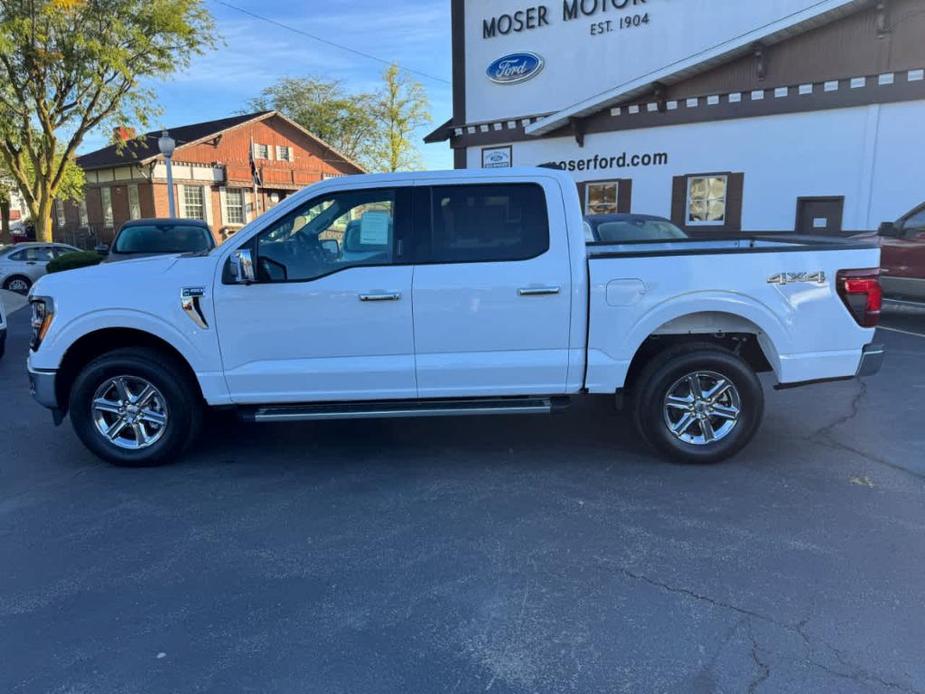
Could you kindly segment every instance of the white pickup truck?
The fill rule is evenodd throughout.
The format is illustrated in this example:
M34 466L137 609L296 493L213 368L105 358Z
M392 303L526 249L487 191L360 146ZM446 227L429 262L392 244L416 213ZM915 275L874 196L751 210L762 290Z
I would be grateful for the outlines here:
M880 308L877 247L790 237L671 241L616 245L587 244L576 186L566 174L545 168L344 177L314 184L258 218L221 247L203 253L146 258L46 276L31 291L33 334L28 368L35 399L53 411L57 424L68 412L79 438L96 454L118 465L139 466L172 462L194 438L205 407L232 408L251 421L270 422L350 418L551 413L578 397L603 396L626 402L642 437L662 454L685 462L714 462L735 454L753 437L762 417L764 398L757 372L772 372L780 387L871 374L879 369L884 350L871 344Z

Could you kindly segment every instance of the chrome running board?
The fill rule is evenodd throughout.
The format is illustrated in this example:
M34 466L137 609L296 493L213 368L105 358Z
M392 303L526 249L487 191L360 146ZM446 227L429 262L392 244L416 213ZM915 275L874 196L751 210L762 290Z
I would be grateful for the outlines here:
M416 402L411 401L282 406L268 406L240 412L243 418L260 423L277 422L426 417L457 416L549 414L570 405L568 398L547 397L542 398L517 398L485 400L427 401Z

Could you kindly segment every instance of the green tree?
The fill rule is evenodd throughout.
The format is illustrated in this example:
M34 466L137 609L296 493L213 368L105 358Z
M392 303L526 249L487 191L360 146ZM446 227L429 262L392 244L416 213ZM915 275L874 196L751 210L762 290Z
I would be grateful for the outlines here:
M373 112L378 123L377 134L372 147L371 158L372 169L392 172L404 169L416 169L421 167L420 155L415 143L415 132L431 121L428 98L422 85L400 71L396 65L391 65L383 74L384 85L377 96Z
M277 110L329 144L343 154L362 165L368 164L370 144L375 137L377 122L373 115L375 96L367 93L349 94L340 81L329 81L310 76L302 78L284 78L262 91L260 95L249 102L251 110Z
M15 189L15 184L0 171L0 246L11 243L10 228L10 211L12 198L12 194Z
M0 0L0 161L17 184L31 213L38 240L50 241L52 203L60 195L77 149L88 132L101 125L131 122L145 126L155 114L152 92L139 86L140 79L164 77L188 65L191 58L215 44L214 23L202 0Z
M64 163L60 186L56 194L56 199L79 201L83 196L85 177L83 170L71 159L64 161L63 156L60 152L53 163L57 167ZM19 191L19 187L14 178L4 168L0 160L0 245L11 242L10 231L10 211L13 193ZM27 160L24 165L24 172L33 189L37 185L34 166L31 161Z

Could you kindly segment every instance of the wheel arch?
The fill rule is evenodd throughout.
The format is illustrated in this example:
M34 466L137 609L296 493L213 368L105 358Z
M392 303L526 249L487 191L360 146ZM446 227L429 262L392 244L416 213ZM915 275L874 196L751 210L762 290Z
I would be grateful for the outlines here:
M57 400L63 412L66 412L71 389L80 370L94 359L108 352L118 349L134 347L142 347L156 350L175 362L196 386L199 397L203 397L201 385L192 366L184 354L166 340L150 332L135 328L117 327L97 329L78 338L65 352L56 376L55 385Z

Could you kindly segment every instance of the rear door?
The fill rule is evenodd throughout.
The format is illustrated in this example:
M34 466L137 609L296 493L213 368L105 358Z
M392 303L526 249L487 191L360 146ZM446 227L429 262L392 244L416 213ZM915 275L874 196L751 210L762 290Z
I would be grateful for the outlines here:
M473 183L471 178L435 186L418 186L415 195L415 268L413 286L413 314L418 393L422 398L552 394L565 392L568 373L571 307L571 277L568 242L561 193L553 182Z

